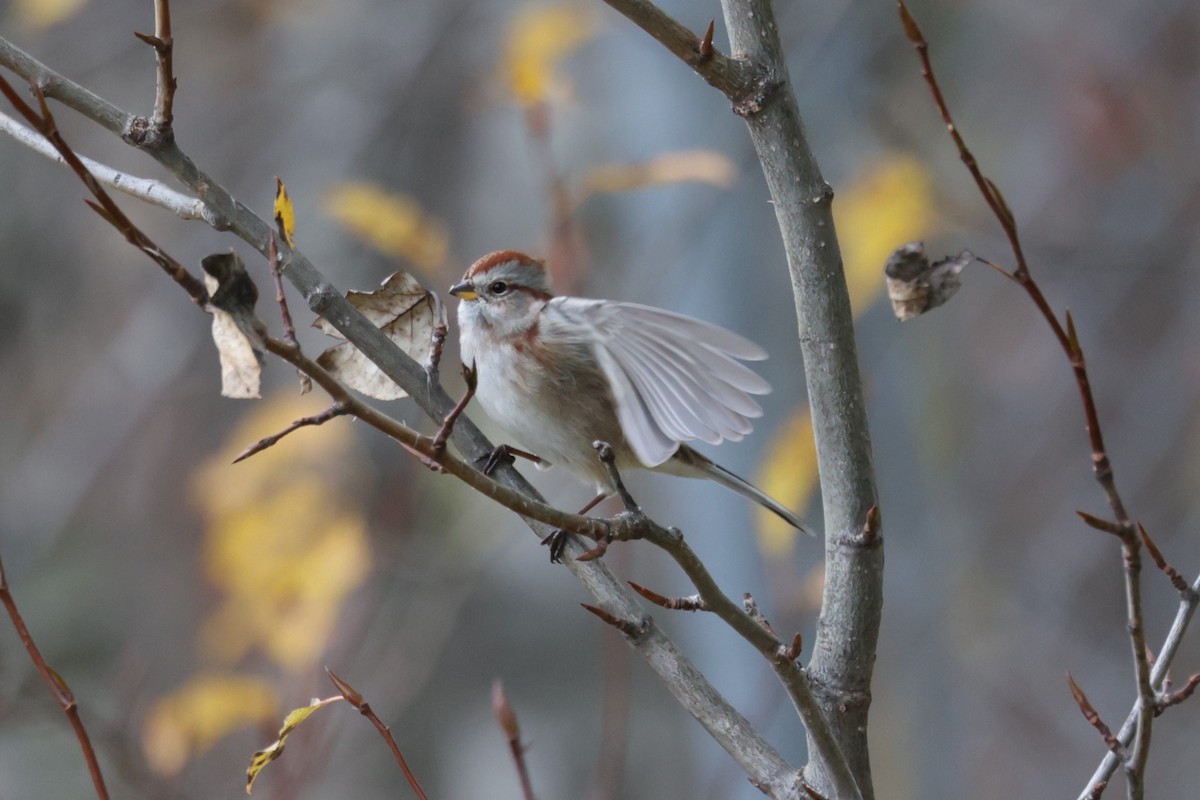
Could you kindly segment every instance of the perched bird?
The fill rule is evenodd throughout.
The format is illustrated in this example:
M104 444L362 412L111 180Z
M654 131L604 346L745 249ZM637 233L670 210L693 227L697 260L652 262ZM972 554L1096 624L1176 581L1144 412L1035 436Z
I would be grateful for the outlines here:
M760 490L684 443L694 438L711 444L742 439L762 410L751 396L769 393L768 382L738 361L766 359L763 349L733 332L686 316L639 304L551 295L544 263L517 251L504 250L481 257L449 291L461 300L457 311L463 362L477 367L477 399L489 416L521 445L548 464L557 464L595 485L598 495L579 512L584 513L617 489L592 444L600 440L612 445L617 468L642 468L675 475L712 480L764 506L797 528L813 534L797 515Z

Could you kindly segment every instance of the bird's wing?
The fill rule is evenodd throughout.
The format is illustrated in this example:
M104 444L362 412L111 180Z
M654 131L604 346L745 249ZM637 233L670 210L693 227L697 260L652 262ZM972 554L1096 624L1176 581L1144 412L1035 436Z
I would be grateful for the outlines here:
M689 317L638 304L560 297L551 301L572 324L592 330L596 357L612 388L623 433L638 459L649 468L668 460L681 442L696 439L715 444L727 439L737 441L753 429L749 421L763 413L751 396L770 392L769 383L735 359L760 360L767 357L762 348L733 332Z

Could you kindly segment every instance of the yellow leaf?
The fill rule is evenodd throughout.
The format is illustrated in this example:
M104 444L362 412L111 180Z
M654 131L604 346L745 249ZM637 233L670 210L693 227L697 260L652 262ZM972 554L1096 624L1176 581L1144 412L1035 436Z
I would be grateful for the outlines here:
M64 21L74 16L87 4L87 0L16 0L12 10L18 23L36 29L47 28Z
M518 12L510 25L502 58L501 71L507 78L510 91L520 104L528 106L541 102L563 84L556 74L560 61L595 36L598 27L594 16L588 7L573 2L550 6L527 6Z
M759 471L756 483L765 492L787 507L798 511L807 506L811 494L816 487L818 477L815 445L810 416L807 408L802 407L793 414L782 430L776 434L768 454ZM767 558L788 556L793 550L799 531L765 508L759 508L757 529L760 549Z
M883 267L889 256L900 244L927 237L934 228L934 211L930 178L919 162L906 154L892 153L859 172L838 195L834 204L834 214L852 306L856 315L866 309L882 291L884 284Z
M406 259L414 265L428 272L433 272L445 262L448 249L448 238L444 224L435 218L426 214L415 200L405 195L393 193L371 183L348 182L334 185L328 190L324 204L325 211L351 233L391 258Z
M307 706L293 710L287 715L281 728L277 739L268 747L256 752L252 756L250 765L247 771L247 781L246 788L247 794L251 794L253 785L258 775L265 766L282 755L288 736L316 710L331 703L343 700L340 695L323 700L315 699Z
M274 218L278 229L289 247L294 247L295 213L294 207L287 192L285 184L280 178L276 176L276 195L274 203Z
M231 732L248 725L265 723L276 717L278 704L274 689L267 681L257 678L224 674L204 673L193 676L184 685L154 703L143 726L143 748L147 761L155 771L165 775L176 775L192 757L202 754Z
M216 609L203 623L199 644L205 654L230 664L256 648L286 670L306 670L320 657L335 629L340 612L348 596L366 580L371 560L366 524L347 489L353 483L350 427L337 421L297 431L266 450L232 467L228 461L249 442L285 426L294 418L311 414L311 399L290 397L272 398L235 433L227 449L202 468L193 481L193 492L203 511L207 527L203 555L206 575L220 593Z
M585 180L585 187L587 192L622 192L656 185L686 182L697 182L708 183L724 188L731 186L737 177L737 166L723 154L709 150L690 150L661 155L642 163L602 165L589 170Z

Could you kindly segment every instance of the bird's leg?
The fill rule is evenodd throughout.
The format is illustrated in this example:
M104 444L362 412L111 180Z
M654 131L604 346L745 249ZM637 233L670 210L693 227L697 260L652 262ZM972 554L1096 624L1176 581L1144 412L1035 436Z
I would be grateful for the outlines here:
M625 486L615 465L615 454L610 444L602 441L592 443L597 452L599 459L608 473L611 483L622 500L627 514L644 517L644 513ZM551 548L551 562L558 561L566 542L567 533L560 529L554 531L541 542ZM603 556L612 540L611 533L597 540L594 547L577 557L575 561L590 561ZM579 511L581 516L614 492L605 492L600 494Z
M451 434L455 423L475 394L477 386L477 371L473 362L470 366L462 364L462 372L466 385L466 389L462 397L444 418L433 440L434 451L439 454L444 450L448 439Z
M559 563L570 533L562 529L556 529L541 540L541 544L550 547L550 559L552 563ZM602 555L607 546L607 541L603 539L597 542L597 546L575 560L591 560ZM584 515L609 496L611 492L604 492L597 495L577 512L578 515Z
M481 471L486 475L490 476L501 463L513 464L515 460L513 456L518 456L528 460L537 465L545 463L543 459L532 453L518 449L506 444L500 444L487 455L476 460L475 464L482 464Z
M626 511L632 514L643 515L641 508L632 497L623 483L615 464L615 454L612 447L608 442L597 441L592 444L597 452L599 459L608 473L611 481L625 506Z

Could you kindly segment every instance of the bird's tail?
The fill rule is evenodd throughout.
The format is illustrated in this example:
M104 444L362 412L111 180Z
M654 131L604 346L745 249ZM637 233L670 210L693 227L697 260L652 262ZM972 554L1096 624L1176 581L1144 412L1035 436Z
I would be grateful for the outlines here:
M816 532L793 512L746 480L717 464L697 451L686 445L681 445L678 451L666 462L655 469L686 477L707 478L755 502L774 513L792 526L811 536L815 536Z

